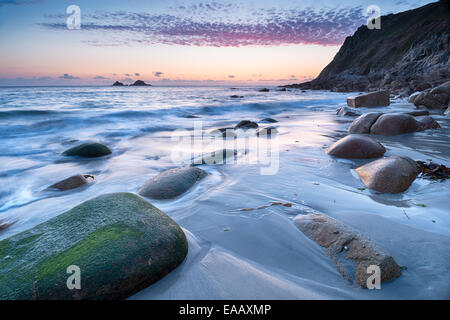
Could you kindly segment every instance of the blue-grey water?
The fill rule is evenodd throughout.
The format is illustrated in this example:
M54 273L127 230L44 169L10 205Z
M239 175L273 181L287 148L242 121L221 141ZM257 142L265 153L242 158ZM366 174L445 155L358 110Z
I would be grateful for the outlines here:
M15 223L0 233L2 239L32 227L100 194L121 191L136 192L143 183L161 171L182 165L173 161L174 150L189 160L188 147L172 137L175 131L184 130L184 135L192 133L195 127L200 125L206 137L212 129L232 126L244 119L256 121L263 127L278 126L279 163L275 174L263 175L260 169L268 164L249 161L226 165L202 166L210 175L187 193L174 200L164 201L149 200L179 223L189 238L189 254L187 260L171 274L133 297L137 299L252 299L349 298L371 299L392 298L450 298L450 199L449 183L417 179L405 194L385 195L358 189L363 185L353 170L360 162L356 160L337 160L325 155L326 148L345 134L352 117L337 117L335 109L344 104L348 94L297 90L261 92L253 87L11 87L0 89L0 221ZM354 227L373 240L391 254L399 264L408 267L401 277L389 283L383 283L381 290L365 290L357 288L345 281L319 246L307 238L293 224L292 219L298 214L317 211L329 215ZM388 149L386 155L406 155L417 160L431 159L449 166L450 119L435 111L434 116L441 125L441 129L392 137L377 137ZM111 155L95 159L73 159L62 156L63 151L84 141L97 141L108 145L113 151ZM92 185L67 192L45 191L45 187L79 172L93 174L96 178ZM370 109L390 111L411 110L415 107L403 100L394 100L390 107ZM252 211L237 211L243 208L254 208L266 205L274 201L290 202L292 207L274 206ZM268 117L276 119L277 123L264 123L259 121ZM203 148L211 150L218 146L211 144ZM240 151L244 155L248 148L243 146ZM233 94L244 98L229 98Z

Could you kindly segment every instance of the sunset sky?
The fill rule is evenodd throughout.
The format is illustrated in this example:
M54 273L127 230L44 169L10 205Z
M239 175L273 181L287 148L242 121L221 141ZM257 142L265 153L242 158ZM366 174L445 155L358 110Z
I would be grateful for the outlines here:
M217 84L274 85L302 82L316 76L332 59L345 39L367 20L366 8L374 3L381 8L382 14L393 13L419 7L432 1L414 0L364 0L360 1L300 0L241 0L229 1L185 0L181 1L161 0L103 0L99 1L31 0L0 0L0 85L108 85L117 80L128 83L140 78L154 85L194 85ZM81 11L81 30L68 30L66 21L70 15L65 11L69 5L78 5Z

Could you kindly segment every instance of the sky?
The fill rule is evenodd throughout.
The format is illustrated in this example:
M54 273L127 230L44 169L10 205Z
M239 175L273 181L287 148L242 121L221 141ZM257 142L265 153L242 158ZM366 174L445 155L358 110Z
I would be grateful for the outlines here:
M0 0L0 86L21 85L110 85L116 80L126 83L141 79L154 85L276 85L302 82L315 78L332 59L347 36L352 35L360 25L365 24L369 15L366 10L371 5L379 6L382 15L411 9L433 2L425 0L236 0L95 0ZM67 10L74 5L79 8L79 16L72 10Z

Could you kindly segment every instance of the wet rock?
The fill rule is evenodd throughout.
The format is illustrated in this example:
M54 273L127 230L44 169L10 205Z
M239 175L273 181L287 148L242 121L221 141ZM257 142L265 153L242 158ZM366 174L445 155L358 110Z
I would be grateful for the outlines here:
M92 175L84 174L82 175L75 175L56 183L48 187L48 189L57 189L63 191L74 189L88 184L92 182L94 180L94 176Z
M258 124L249 120L241 120L235 127L235 129L254 129L258 128Z
M415 92L408 97L408 102L410 103L414 103L414 101L421 92L417 91Z
M64 157L65 156L74 156L85 157L89 158L105 156L106 155L111 154L111 150L106 146L102 144L93 142L89 142L71 148L63 152Z
M327 149L327 153L328 155L340 158L357 158L361 159L376 158L383 156L386 151L383 145L371 138L363 135L355 134L353 135L349 135L339 140Z
M378 92L373 92L366 94L361 95L347 98L347 102L348 106L357 108L360 107L369 107L388 106L390 105L389 94L387 91L376 91Z
M124 84L118 81L114 82L113 86L124 86Z
M191 159L191 166L202 165L212 165L229 164L233 164L237 157L238 151L231 149L224 149L220 150L217 150L213 152L206 153L199 157Z
M1 257L10 257L6 260L0 260L0 299L24 300L37 299L41 300L94 299L124 299L156 282L182 263L187 255L188 245L185 235L177 223L164 213L137 195L126 193L113 193L103 195L87 201L74 208L28 230L1 241L0 246ZM81 290L69 290L67 283L74 284L69 277L76 274L76 269L68 269L69 266L77 266L81 274Z
M418 168L414 160L407 157L391 156L368 163L355 169L357 173L367 187L373 190L385 193L398 193L406 191L418 175Z
M407 114L395 113L389 113L387 114L382 114L373 124L370 129L370 134L376 134L380 135L391 136L395 135L415 132L422 131L422 126L420 122L416 120L413 116Z
M234 130L236 130L233 128L218 128L220 129L215 129L209 132L213 136L221 136L226 139L231 138L229 139L238 137L237 136Z
M414 117L419 116L424 116L429 115L429 111L427 110L416 110L418 111L406 112L404 113L407 114L414 116Z
M277 91L284 92L288 90L286 88L282 88Z
M353 121L349 127L348 130L349 133L370 133L370 129L373 124L382 114L383 113L377 112L369 112L371 113L366 113L360 116Z
M261 122L270 123L277 123L278 121L272 118L265 118L261 120Z
M189 114L190 115L183 116L186 118L200 118L200 116Z
M230 98L235 98L233 99L240 98L244 98L244 96L238 95L231 95Z
M424 106L428 108L435 109L446 109L450 101L450 80L440 85L429 90L426 90L420 93L414 100L414 106Z
M357 109L348 107L346 106L342 106L336 110L336 114L340 116L357 116L361 115L361 111L360 113Z
M271 127L262 128L256 132L256 135L259 136L263 137L265 136L270 137L278 134L279 133L277 128L273 126L269 126Z
M398 277L401 275L401 269L393 258L373 242L352 228L328 216L321 214L309 214L305 215L298 215L294 220L295 224L307 237L316 242L322 247L336 265L340 273L349 281L355 281L358 286L367 287L367 281L372 273L367 271L367 268L372 265L378 266L380 269L381 282L389 281Z
M174 198L184 193L192 187L198 181L207 176L206 172L196 167L184 167L182 168L177 168L168 170L161 173L149 180L139 189L138 193L143 196L153 199L169 199Z
M257 91L261 92L269 92L270 90L266 88L264 88Z
M444 113L445 115L449 116L450 114L450 106L449 106Z
M433 118L430 116L419 116L415 118L415 119L420 122L421 126L421 130L436 129L441 128L441 127L437 121Z

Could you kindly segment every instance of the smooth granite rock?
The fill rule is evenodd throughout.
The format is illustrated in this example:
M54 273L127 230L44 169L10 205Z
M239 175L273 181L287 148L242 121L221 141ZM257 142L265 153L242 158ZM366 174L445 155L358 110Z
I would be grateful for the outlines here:
M398 193L406 191L410 186L417 176L419 172L415 161L407 157L391 156L368 163L355 169L355 170L367 187L378 192L389 193Z
M354 135L349 135L339 140L327 149L327 153L328 155L340 158L357 158L361 159L376 158L383 156L386 151L383 145L371 138L366 136L357 134L352 134Z
M182 168L176 168L165 171L150 179L139 189L138 193L143 196L154 199L169 199L174 198L184 193L192 187L198 181L207 176L207 173L202 169L195 167L184 167Z
M103 195L87 201L62 214L19 234L0 241L0 299L28 300L33 299L45 300L54 299L62 300L71 299L124 299L156 282L182 263L187 255L188 245L185 235L177 223L164 213L137 195L126 193L114 193ZM69 266L77 266L80 271L81 289L69 289L67 285L70 276L75 274L67 272Z
M89 142L71 148L63 152L64 157L65 156L75 156L91 158L104 156L112 153L110 149L106 146L100 143L90 142Z

